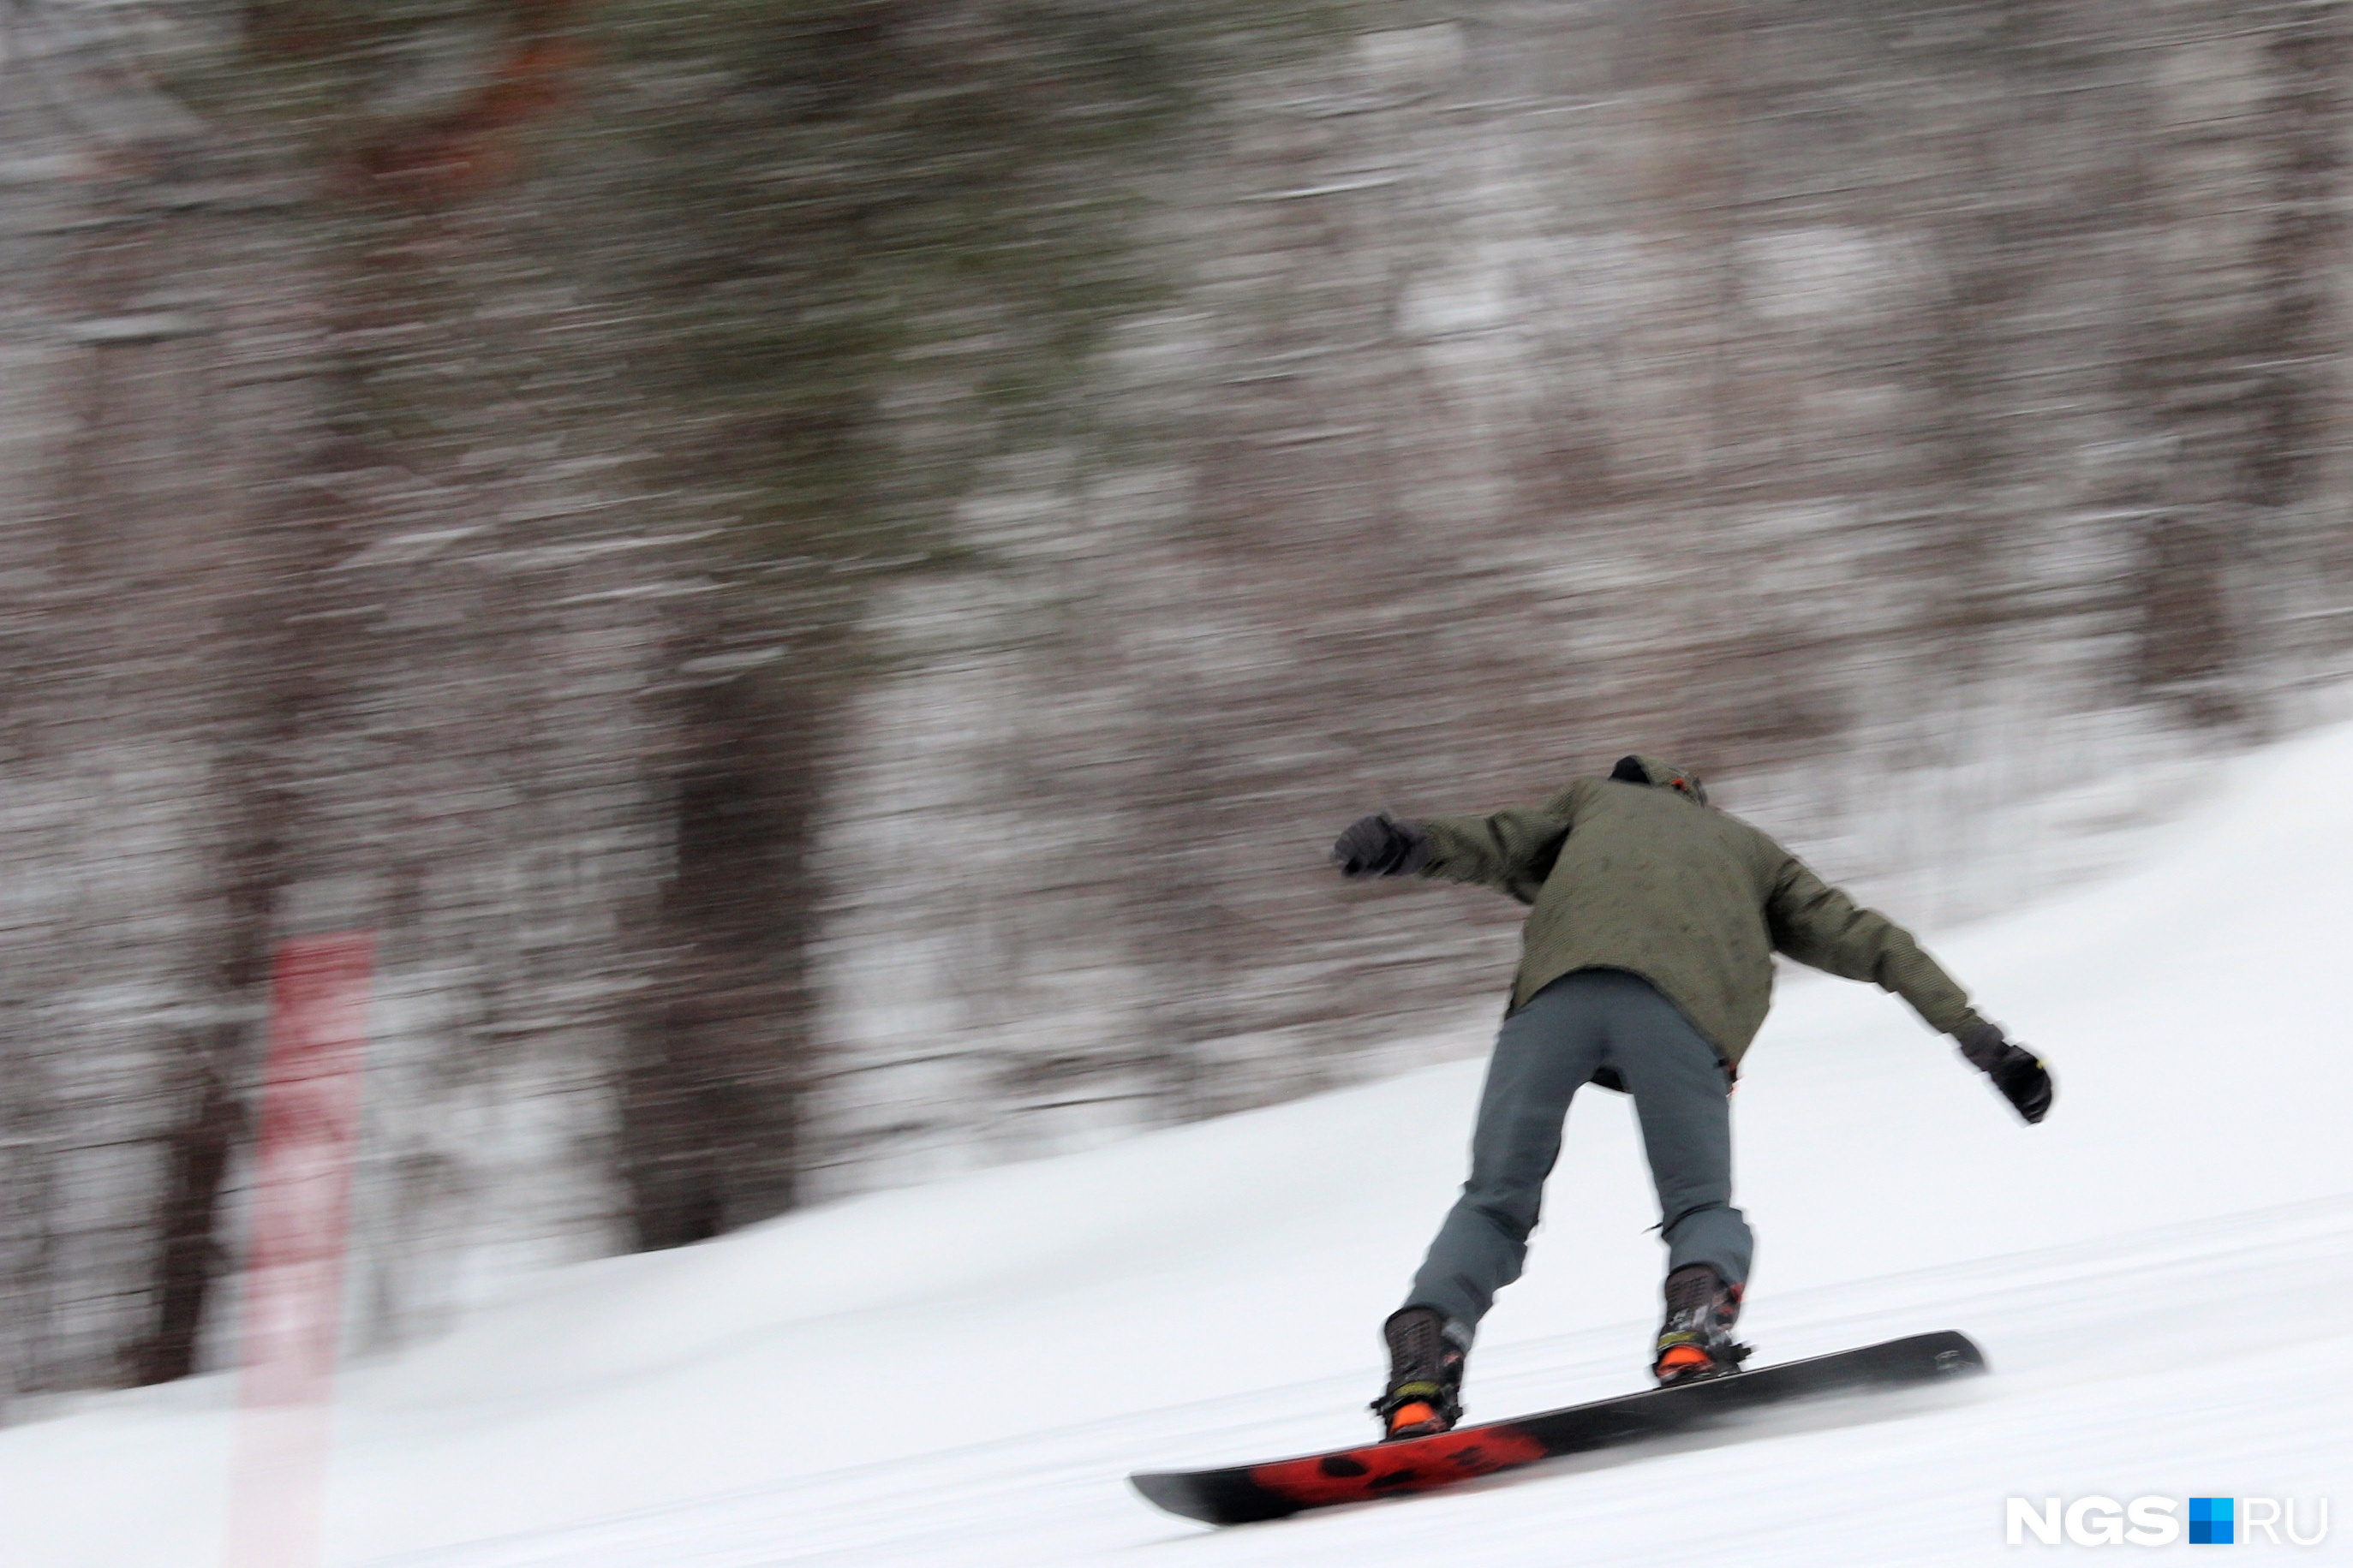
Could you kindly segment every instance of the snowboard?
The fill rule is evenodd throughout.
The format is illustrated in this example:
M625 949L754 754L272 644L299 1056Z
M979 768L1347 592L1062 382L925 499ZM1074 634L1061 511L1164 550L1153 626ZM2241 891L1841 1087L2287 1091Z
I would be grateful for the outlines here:
M1268 1521L1317 1508L1425 1491L1546 1459L1708 1427L1746 1411L1806 1398L1936 1382L1986 1372L1982 1352L1961 1333L1943 1331L1729 1375L1421 1437L1228 1468L1132 1474L1129 1482L1148 1500L1168 1512L1218 1525Z

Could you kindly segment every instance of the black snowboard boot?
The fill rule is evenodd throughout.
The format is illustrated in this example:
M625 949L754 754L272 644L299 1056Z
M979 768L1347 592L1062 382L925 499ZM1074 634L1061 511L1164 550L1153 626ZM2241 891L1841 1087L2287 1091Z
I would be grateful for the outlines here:
M1371 1406L1384 1424L1385 1441L1423 1436L1451 1430L1461 1414L1459 1394L1467 1355L1468 1333L1428 1307L1408 1307L1389 1316L1382 1331L1390 1354L1391 1365L1387 1390Z
M1736 1372L1751 1348L1733 1341L1730 1331L1737 1319L1741 1301L1741 1287L1726 1285L1713 1267L1700 1263L1673 1270L1664 1282L1665 1313L1656 1344L1653 1373L1660 1385L1666 1386L1719 1377Z

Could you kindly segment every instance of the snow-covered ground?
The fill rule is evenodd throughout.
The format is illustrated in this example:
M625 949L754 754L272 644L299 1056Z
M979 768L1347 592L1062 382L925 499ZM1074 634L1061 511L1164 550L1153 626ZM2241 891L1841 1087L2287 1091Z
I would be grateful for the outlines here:
M1935 944L1991 1016L2049 1055L2061 1086L2051 1121L2027 1129L1893 997L1816 976L1789 983L1737 1097L1741 1199L1762 1238L1746 1331L1769 1362L1929 1328L1963 1328L1987 1349L1994 1376L1929 1394L1820 1407L1675 1446L1596 1456L1441 1494L1220 1532L1155 1513L1121 1484L1128 1469L1242 1461L1362 1439L1378 1373L1377 1331L1458 1182L1479 1066L1469 1062L1077 1155L841 1203L701 1247L563 1270L429 1347L347 1372L340 1384L328 1560L418 1568L660 1568L798 1563L1511 1564L1979 1563L2085 1547L2004 1546L2006 1497L2260 1496L2332 1500L2327 1542L2284 1555L2353 1561L2353 1372L2343 1332L2353 1288L2353 729L2255 754L2136 873ZM44 1568L222 1563L234 1389L221 1378L107 1398L0 1435L0 1563ZM1650 1193L1623 1100L1581 1097L1530 1270L1488 1320L1468 1391L1474 1419L1640 1388L1660 1265Z

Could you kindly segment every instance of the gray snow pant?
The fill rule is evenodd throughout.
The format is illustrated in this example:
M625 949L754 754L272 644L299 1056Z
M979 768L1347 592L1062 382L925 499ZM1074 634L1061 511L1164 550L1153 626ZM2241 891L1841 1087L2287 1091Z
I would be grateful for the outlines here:
M1613 1068L1633 1098L1661 1207L1670 1271L1689 1264L1711 1264L1728 1283L1743 1283L1749 1273L1754 1240L1741 1211L1730 1205L1729 1078L1717 1053L1673 1005L1642 978L1626 971L1589 968L1552 982L1503 1025L1485 1080L1472 1142L1472 1173L1413 1282L1406 1305L1431 1307L1468 1331L1485 1315L1496 1291L1520 1276L1545 1184L1558 1156L1567 1110L1575 1091L1605 1065Z

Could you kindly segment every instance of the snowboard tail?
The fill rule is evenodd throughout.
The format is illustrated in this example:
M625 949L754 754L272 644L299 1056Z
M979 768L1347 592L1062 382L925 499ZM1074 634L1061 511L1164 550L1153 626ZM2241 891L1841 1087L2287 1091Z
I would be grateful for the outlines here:
M1944 1331L1725 1376L1398 1442L1384 1443L1250 1466L1197 1471L1137 1473L1128 1478L1140 1495L1168 1512L1219 1525L1273 1520L1316 1508L1428 1490L1546 1459L1706 1427L1738 1413L1796 1399L1927 1383L1983 1373L1987 1365L1979 1349L1961 1333Z

